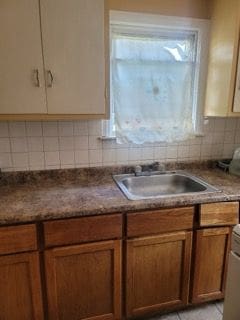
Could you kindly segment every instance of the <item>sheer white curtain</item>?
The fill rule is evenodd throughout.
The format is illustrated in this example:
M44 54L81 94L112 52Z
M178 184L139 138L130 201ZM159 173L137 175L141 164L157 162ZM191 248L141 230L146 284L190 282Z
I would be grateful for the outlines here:
M112 54L111 58L112 90L113 97L112 100L115 116L115 129L118 142L130 142L138 144L147 143L160 142L164 141L169 142L188 139L194 134L193 107L194 73L195 69L196 43L194 34L172 34L172 32L167 32L161 35L135 34L119 32L115 30L112 33Z

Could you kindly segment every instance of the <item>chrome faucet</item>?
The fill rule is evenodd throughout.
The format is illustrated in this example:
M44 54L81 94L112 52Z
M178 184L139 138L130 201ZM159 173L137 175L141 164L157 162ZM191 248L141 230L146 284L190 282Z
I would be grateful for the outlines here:
M142 165L138 165L134 167L134 172L135 176L146 176L150 175L154 172L161 172L165 171L165 165L158 162L153 162L152 164L146 165L140 166Z

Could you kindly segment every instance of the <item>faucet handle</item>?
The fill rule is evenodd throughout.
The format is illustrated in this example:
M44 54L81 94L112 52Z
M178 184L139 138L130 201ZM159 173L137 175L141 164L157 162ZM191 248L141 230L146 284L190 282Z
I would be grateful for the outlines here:
M157 171L166 171L166 167L165 164L161 163L158 162L157 165Z
M142 166L138 165L137 164L134 168L134 173L137 174L141 173L142 171Z

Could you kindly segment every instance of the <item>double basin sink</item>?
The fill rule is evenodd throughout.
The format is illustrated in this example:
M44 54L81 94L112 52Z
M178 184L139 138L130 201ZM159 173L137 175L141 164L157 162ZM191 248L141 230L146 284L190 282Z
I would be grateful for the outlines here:
M137 176L134 174L130 174L114 175L113 178L119 187L126 197L130 200L153 199L158 198L162 198L172 196L183 195L187 195L199 193L205 193L218 192L218 189L210 185L204 181L188 173L183 171L170 171L162 172L158 171L152 173L148 175L143 175Z

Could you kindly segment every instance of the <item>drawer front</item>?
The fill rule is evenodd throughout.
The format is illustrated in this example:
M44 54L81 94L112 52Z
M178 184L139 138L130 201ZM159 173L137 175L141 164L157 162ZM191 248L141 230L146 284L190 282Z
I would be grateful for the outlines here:
M194 211L194 207L185 207L183 208L165 209L153 211L148 211L136 213L129 213L127 216L127 237L134 237L153 234L162 233L181 230L185 230L192 229L193 227Z
M199 224L201 226L213 226L230 225L234 225L238 223L239 223L239 203L237 202L221 202L217 203L205 204L200 205Z
M36 226L34 225L24 225L22 226L0 227L0 255L7 254L22 252L37 250L37 237Z
M86 242L122 238L122 214L115 214L113 215L98 216L92 217L87 217L72 219L54 221L44 222L44 234L45 246L48 247L81 243Z

